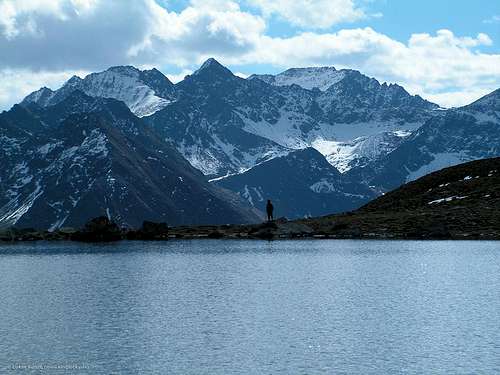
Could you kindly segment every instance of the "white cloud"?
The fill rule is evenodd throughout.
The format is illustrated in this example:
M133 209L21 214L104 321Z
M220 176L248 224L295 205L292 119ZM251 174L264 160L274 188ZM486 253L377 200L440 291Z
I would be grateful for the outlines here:
M248 74L241 72L234 72L233 74L238 77L246 79L247 78L252 74Z
M489 89L480 89L478 90L472 89L467 91L463 91L439 93L435 94L422 92L410 92L414 94L418 94L435 103L439 103L443 107L448 108L460 106L466 104L470 104L484 96L488 94L493 90Z
M351 22L366 17L365 13L355 5L353 0L249 0L249 3L259 8L265 16L270 16L276 14L294 25L309 29L325 29L342 22Z
M199 63L209 57L216 56L223 61L228 57L237 58L253 49L265 31L266 25L264 20L258 16L241 10L238 4L232 1L220 0L193 0L188 7L179 13L169 12L158 5L152 0L146 0L150 7L153 25L145 36L142 43L135 45L131 50L131 57L155 61L159 64L166 63L173 63L180 66L191 66Z
M475 36L460 37L448 30L441 30L434 34L413 34L408 41L397 41L370 28L344 29L335 33L303 32L290 37L272 37L268 35L265 15L251 13L242 9L234 0L192 0L182 11L176 12L163 8L154 0L0 0L0 74L3 84L0 88L0 108L4 108L39 86L56 84L76 71L97 71L112 65L131 64L139 66L175 66L179 74L167 75L174 81L180 80L206 58L214 57L238 70L239 66L259 64L282 68L325 65L357 69L381 80L400 83L412 92L434 100L443 105L462 105L478 95L500 87L500 54L480 52L478 48L493 43L488 35L481 33ZM266 14L277 13L295 23L305 22L319 27L349 14L353 17L362 15L352 1L332 0L327 2L310 0L284 1L251 0ZM300 13L294 4L302 4ZM301 20L292 17L303 15ZM343 11L343 16L333 13Z
M261 45L244 57L247 63L258 61L284 67L316 65L333 65L340 67L357 69L368 75L390 82L400 83L411 91L427 97L440 99L439 104L456 106L466 104L471 93L492 91L500 86L500 55L481 53L475 49L479 46L492 44L491 38L484 34L479 34L475 37L458 37L448 30L440 30L435 35L425 34L413 34L407 43L396 41L370 28L343 30L336 33L317 34L308 32L289 38L272 38L263 36L260 41Z
M0 68L43 70L54 71L72 69L98 69L106 66L132 62L129 54L131 46L143 41L151 25L151 21L153 17L150 4L152 0L135 1L99 0L0 0Z
M39 29L38 23L42 18L47 17L61 21L71 21L75 16L84 16L92 13L99 3L99 0L0 0L0 28L5 37L11 39L22 34L28 34L35 36L43 37L43 30Z
M180 82L181 81L188 75L192 74L194 72L191 70L187 69L183 69L180 73L176 74L166 74L167 77L171 82L176 83Z

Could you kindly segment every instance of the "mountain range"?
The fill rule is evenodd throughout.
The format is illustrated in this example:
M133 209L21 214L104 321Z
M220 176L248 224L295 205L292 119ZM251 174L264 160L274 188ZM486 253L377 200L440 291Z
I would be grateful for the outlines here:
M193 167L170 145L161 141L142 119L134 115L124 103L115 99L91 97L76 89L56 104L42 107L33 102L29 105L15 105L10 111L0 114L0 146L4 154L2 158L4 168L0 172L0 222L2 226L16 225L22 227L57 229L63 226L80 227L90 218L100 215L107 215L123 226L138 227L143 220L166 221L174 225L200 223L225 223L259 221L259 216L250 208L244 207L239 198L208 183L202 173Z
M18 105L0 114L0 147L4 168L0 176L0 225L27 225L54 229L68 225L80 225L90 216L105 213L124 225L135 226L142 218L167 221L172 224L192 224L257 221L265 199L274 199L279 214L292 218L321 215L357 208L377 196L435 170L466 161L500 155L500 95L497 91L465 107L446 110L417 96L411 95L400 85L381 83L356 71L331 67L294 68L276 75L253 75L244 80L213 59L209 59L196 71L175 85L157 69L143 71L131 66L119 66L81 78L74 76L57 90L43 88L29 95Z

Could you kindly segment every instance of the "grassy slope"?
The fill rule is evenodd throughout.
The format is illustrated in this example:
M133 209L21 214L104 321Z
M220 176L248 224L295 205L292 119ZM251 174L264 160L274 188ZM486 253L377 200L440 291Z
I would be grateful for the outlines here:
M334 215L300 221L311 227L315 232L342 237L425 238L500 238L500 166L500 157L470 162L438 171L405 185L371 202L354 212L340 215ZM463 197L447 201L442 199L450 197Z

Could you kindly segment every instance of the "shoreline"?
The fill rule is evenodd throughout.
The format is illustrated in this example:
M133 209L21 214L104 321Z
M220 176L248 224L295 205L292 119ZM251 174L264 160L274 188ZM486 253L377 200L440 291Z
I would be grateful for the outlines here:
M127 241L164 241L187 240L260 240L269 241L292 240L371 240L400 241L404 240L415 241L429 240L460 241L500 241L500 233L491 230L479 231L438 231L435 226L430 230L415 231L401 230L403 226L398 224L398 230L392 230L382 225L364 230L359 226L348 227L338 219L350 215L338 215L328 220L335 219L335 225L317 225L317 221L313 221L309 219L290 221L284 219L258 224L230 225L209 225L168 227L163 223L150 223L151 228L147 231L143 228L136 230L117 229L113 231L100 233L96 236L95 232L68 228L51 232L32 229L21 229L11 228L0 232L0 245L24 242L36 242L40 241L53 242L69 241L73 242L104 243ZM110 222L106 225L114 225Z

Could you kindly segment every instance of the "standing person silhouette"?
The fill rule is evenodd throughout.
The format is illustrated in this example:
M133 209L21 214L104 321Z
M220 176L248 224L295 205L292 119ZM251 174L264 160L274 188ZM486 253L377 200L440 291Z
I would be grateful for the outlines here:
M270 200L267 201L266 209L268 221L272 221L273 219L273 215L274 207Z

